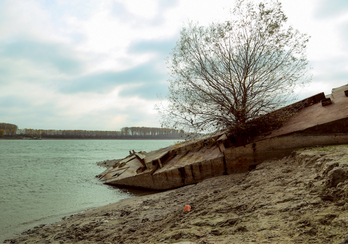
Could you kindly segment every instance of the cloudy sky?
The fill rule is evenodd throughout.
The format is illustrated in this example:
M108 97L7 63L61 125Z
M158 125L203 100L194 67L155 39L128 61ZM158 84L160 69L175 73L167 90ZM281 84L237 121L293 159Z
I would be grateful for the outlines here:
M203 25L213 21L225 20L234 4L234 0L0 0L0 122L16 123L20 128L53 129L118 130L125 126L160 126L154 106L158 101L158 95L165 96L167 91L168 79L165 60L178 39L180 30L184 24L191 20L196 21ZM321 92L330 93L331 88L347 84L348 80L348 0L281 0L290 25L311 36L308 48L308 58L312 67L313 78L310 86L298 91L299 99Z

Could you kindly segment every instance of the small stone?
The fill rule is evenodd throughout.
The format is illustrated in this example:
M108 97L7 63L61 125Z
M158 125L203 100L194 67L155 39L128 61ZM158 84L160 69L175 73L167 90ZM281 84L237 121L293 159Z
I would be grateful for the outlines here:
M329 172L334 168L340 165L339 164L338 162L329 162L327 163L326 163L323 170L323 174L325 175Z
M216 236L222 235L220 234L222 233L218 230L212 230L211 233L212 234Z
M246 226L240 226L236 228L235 231L236 232L248 232L248 228L247 230Z
M142 219L141 223L144 223L149 221L149 219L147 218L143 218L145 219Z
M342 239L342 243L348 243L348 234L346 237Z
M309 227L305 229L304 233L309 234L307 235L312 235L312 236L316 235L317 231L316 229L312 227Z
M327 185L328 183L328 187L335 187L339 184L338 183L342 182L346 180L348 175L348 171L345 169L339 167L335 167L328 173L328 177L329 179Z

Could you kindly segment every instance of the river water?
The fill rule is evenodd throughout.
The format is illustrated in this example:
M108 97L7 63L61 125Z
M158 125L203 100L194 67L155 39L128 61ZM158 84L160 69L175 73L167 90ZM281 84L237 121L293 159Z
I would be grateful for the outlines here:
M0 242L34 226L50 223L60 220L63 216L67 216L89 208L101 206L134 196L134 193L102 184L94 177L106 169L95 165L99 161L123 158L129 154L129 150L142 151L149 151L165 147L174 144L178 140L0 140Z

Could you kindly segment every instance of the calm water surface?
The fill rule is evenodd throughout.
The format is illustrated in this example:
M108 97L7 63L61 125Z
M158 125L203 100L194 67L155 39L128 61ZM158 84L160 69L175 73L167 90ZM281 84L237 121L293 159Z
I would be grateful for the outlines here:
M0 140L0 241L14 236L14 235L39 224L57 221L63 217L89 208L96 207L116 202L135 195L127 191L104 185L94 177L105 169L97 166L96 162L111 159L123 158L129 154L128 150L143 151L150 151L174 144L178 140Z

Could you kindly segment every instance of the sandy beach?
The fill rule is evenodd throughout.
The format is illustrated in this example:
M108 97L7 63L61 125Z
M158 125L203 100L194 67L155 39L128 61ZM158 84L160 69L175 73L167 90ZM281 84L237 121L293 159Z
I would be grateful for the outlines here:
M5 241L5 243L305 243L335 243L348 242L346 227L348 226L348 150L348 146L335 146L294 152L292 156L279 160L266 161L258 166L254 170L241 174L228 175L209 179L197 184L150 195L135 197L102 207L89 210L63 219L55 224L39 226L24 232L20 236ZM192 206L191 212L183 212L186 204Z

